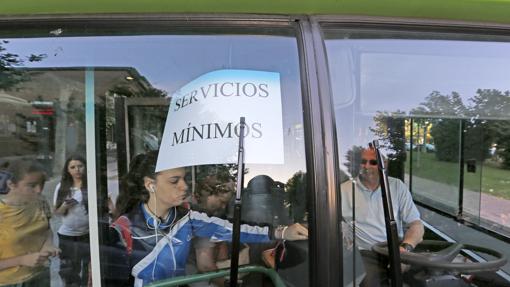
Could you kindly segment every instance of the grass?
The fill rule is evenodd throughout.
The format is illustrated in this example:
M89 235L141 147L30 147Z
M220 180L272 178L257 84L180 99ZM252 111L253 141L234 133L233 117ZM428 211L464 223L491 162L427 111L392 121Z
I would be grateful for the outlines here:
M464 165L464 188L474 191L481 191L488 194L506 199L510 199L510 170L506 170L496 167L492 164L484 164L482 167L478 162L476 168L476 173L468 173ZM454 186L458 186L459 182L459 163L438 161L435 157L434 153L421 153L415 152L413 155L413 175ZM406 167L406 172L409 172L409 165L407 162Z

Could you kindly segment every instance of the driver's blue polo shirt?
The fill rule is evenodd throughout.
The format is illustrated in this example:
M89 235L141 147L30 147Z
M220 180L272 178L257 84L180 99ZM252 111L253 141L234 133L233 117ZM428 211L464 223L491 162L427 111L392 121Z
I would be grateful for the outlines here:
M356 246L360 249L370 249L373 244L380 242L387 241L384 215L381 191L380 187L374 191L367 189L357 177L355 180L355 202ZM397 228L399 233L399 237L402 238L404 234L403 228L412 222L420 219L420 215L414 203L406 185L400 180L395 178L389 177L388 182L391 194L394 215L397 222ZM341 185L342 215L344 219L349 225L352 231L352 211L353 207L352 188L352 181L349 180Z

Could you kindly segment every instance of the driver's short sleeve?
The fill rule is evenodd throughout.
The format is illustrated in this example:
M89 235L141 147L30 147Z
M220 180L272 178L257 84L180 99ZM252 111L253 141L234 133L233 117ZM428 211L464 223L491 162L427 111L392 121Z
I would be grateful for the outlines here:
M413 201L411 194L406 186L401 180L397 180L397 188L399 192L399 206L401 218L402 222L407 225L417 220L420 220L420 214L416 206Z

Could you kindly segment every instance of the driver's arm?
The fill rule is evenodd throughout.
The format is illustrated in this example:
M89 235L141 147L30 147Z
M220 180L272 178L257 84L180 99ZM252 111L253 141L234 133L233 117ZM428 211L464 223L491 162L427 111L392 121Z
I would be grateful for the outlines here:
M424 231L424 227L421 221L422 220L415 220L408 225L408 228L404 235L403 243L406 243L411 244L414 248L418 244L423 240ZM400 251L402 252L406 251L404 248L400 247Z

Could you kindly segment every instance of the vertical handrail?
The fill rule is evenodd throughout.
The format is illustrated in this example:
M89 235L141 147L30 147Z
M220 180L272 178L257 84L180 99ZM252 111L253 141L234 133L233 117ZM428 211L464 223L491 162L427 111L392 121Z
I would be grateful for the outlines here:
M356 182L355 180L351 178L351 182L352 186L351 185L352 195L352 207L353 205L352 212L352 242L353 240L352 247L354 251L356 247L356 218L355 214L356 210ZM353 287L355 286L356 276L356 254L357 253L353 252L353 261L352 265L353 271L353 279L352 283Z
M234 208L233 228L232 243L232 253L230 271L230 287L237 287L238 270L240 243L240 223L242 200L241 195L241 191L244 185L244 140L245 118L241 116L240 121L239 141L238 154L238 165L237 184L235 201Z
M414 142L413 137L414 127L413 129L414 121L412 117L410 119L410 139L409 158L409 163L410 161L409 168L409 190L412 195L413 193L413 188L412 184L413 174L413 146Z
M464 155L464 138L465 133L464 131L466 127L465 126L465 120L461 119L460 120L460 130L459 137L460 145L459 150L460 148L459 155L459 190L458 207L457 218L458 220L462 220L463 216L463 205L464 183L464 162L465 164Z
M402 287L399 244L398 236L397 225L393 212L391 197L388 181L384 160L379 150L379 144L377 140L373 140L373 147L375 150L377 159L379 176L383 207L385 219L388 250L389 254L391 282L391 287Z

